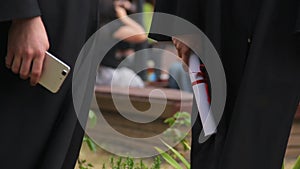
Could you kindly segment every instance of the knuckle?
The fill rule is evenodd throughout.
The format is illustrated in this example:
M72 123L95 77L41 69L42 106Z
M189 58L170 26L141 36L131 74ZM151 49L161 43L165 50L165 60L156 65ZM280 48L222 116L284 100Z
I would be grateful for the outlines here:
M34 50L30 49L25 49L24 52L24 56L26 56L28 58L32 57L34 54Z
M15 57L13 58L18 57L23 54L22 50L18 49L14 51L12 57Z
M40 74L40 71L32 71L31 75L36 78L40 76L41 72Z
M17 66L13 66L11 70L12 70L13 73L18 74L19 72L18 73L19 70Z
M36 78L38 74L36 72L32 72L31 74L31 78Z
M37 51L37 55L42 56L45 54L45 50L44 49L40 49L38 50Z
M24 80L28 79L28 75L20 74L20 78Z
M11 64L12 60L12 57L8 56L5 58L5 63L7 64Z
M26 49L24 52L23 57L25 57L27 59L38 58L42 58L44 55L45 51L40 49L34 49L36 50L30 49Z
M36 58L41 59L44 57L45 53L45 51L43 50L37 50L35 54Z
M10 57L6 57L5 59L5 63L9 65L11 65L11 58Z
M46 45L46 49L47 51L50 47L49 41Z
M20 73L21 76L24 77L28 76L28 71L26 70L21 70Z

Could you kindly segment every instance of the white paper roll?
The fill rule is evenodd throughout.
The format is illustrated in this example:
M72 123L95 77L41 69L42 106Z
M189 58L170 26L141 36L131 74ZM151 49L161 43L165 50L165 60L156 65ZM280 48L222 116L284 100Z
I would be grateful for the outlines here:
M205 80L203 76L201 76L200 62L198 57L194 54L191 54L189 61L189 73L195 98L196 100L197 106L202 124L205 137L206 136L211 135L215 133L216 133L216 125L212 115L211 116L210 109L209 97L208 95L206 86L207 84L203 81Z

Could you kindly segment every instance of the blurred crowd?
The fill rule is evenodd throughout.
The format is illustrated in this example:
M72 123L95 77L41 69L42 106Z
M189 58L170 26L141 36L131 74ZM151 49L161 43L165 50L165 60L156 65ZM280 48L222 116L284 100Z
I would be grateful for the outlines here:
M174 53L176 53L175 49L170 48L171 44L158 45L149 40L146 32L149 32L152 20L151 15L145 15L142 17L137 17L140 19L132 19L131 17L127 17L128 15L143 12L153 12L155 1L153 0L100 0L100 8L99 12L100 28L108 23L113 24L113 30L111 30L111 37L119 41L105 56L98 68L98 73L96 81L96 85L110 85L124 87L128 86L133 87L145 87L145 84L152 84L162 82L166 82L161 86L177 89L181 88L183 90L190 92L192 91L191 86L188 84L189 80L188 74L183 70L179 61L171 57L167 58L167 61L160 56L151 56L151 54L144 54L141 56L137 56L135 52L144 49L155 47L170 50ZM161 71L163 66L169 71ZM164 64L164 62L168 62L168 64Z

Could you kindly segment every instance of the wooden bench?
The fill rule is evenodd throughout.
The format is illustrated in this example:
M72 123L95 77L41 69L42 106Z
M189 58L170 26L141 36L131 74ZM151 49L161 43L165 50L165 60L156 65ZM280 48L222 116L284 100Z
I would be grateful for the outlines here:
M102 114L110 124L113 127L120 132L127 135L134 137L147 137L155 135L164 131L168 126L162 122L167 118L172 117L176 112L180 111L191 112L192 108L193 95L189 93L183 92L177 90L161 88L158 89L154 88L129 88L127 91L126 88L113 88L113 90L109 87L104 86L102 87L96 87L95 91L98 104ZM153 118L158 117L154 121L147 123L143 123L143 124L129 120L123 117L123 114L133 116L139 116L142 118ZM140 132L132 132L132 128L138 128ZM146 112L151 106L151 111ZM115 107L117 103L119 110ZM152 102L150 105L149 98ZM165 105L164 109L161 108ZM112 95L114 95L114 101ZM130 104L131 102L132 106Z
M192 108L193 97L192 93L188 93L177 90L162 88L129 88L128 92L125 88L113 88L113 90L109 87L102 86L95 88L95 93L98 105L93 105L91 109L99 107L102 115L111 128L126 136L136 138L147 138L160 135L170 127L163 122L167 118L172 116L179 111L191 112ZM120 152L130 152L134 150L143 151L155 151L153 145L159 144L155 142L148 143L147 142L135 142L124 140L115 139L115 134L110 132L110 128L100 123L94 128L87 129L89 134L94 135L91 137L95 138L105 144L110 144L114 141L114 148ZM148 123L135 122L124 117L124 114L136 116L140 116L146 118L153 118L154 120ZM134 111L128 103L129 101L135 109ZM120 108L118 111L115 104L116 102ZM150 107L152 106L151 111L146 112ZM161 110L161 106L165 106L165 108ZM152 101L150 106L149 99ZM113 95L116 96L113 101Z
M105 86L100 87L96 87L95 91L97 100L101 110L111 112L118 112L114 103L126 103L130 100L132 104L137 110L136 112L132 112L132 109L127 105L118 105L123 112L130 113L137 113L137 116L141 112L148 110L150 107L149 99L153 101L152 106L155 107L160 107L166 100L166 106L165 110L162 115L163 119L171 116L178 111L184 111L191 112L192 102L193 97L192 94L184 92L178 90L162 88L129 88L128 90L125 88L116 88L110 89L112 88ZM151 116L151 114L143 114L146 115ZM115 96L113 101L112 95Z

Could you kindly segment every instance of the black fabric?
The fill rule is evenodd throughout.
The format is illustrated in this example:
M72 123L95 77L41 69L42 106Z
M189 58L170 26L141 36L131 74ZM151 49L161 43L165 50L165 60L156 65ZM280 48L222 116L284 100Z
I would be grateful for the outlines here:
M22 0L22 2L21 4L19 0L12 0L8 1L4 0L0 2L0 21L5 21L13 19L22 18L27 18L31 17L38 16L41 14L38 1L36 0Z
M67 78L59 92L57 94L53 94L40 86L30 87L29 82L22 80L5 67L5 60L7 44L7 36L10 24L10 20L17 18L24 18L41 15L48 34L50 45L49 51L69 65L73 71L76 59L82 46L92 33L96 31L97 27L97 9L98 4L97 0L38 0L25 0L21 2L13 0L4 0L0 2L0 77L1 81L0 86L0 131L1 135L0 144L1 148L0 161L2 168L21 169L73 169L77 158L81 143L82 137L84 132L78 121L73 107L71 87L72 72Z
M225 110L216 134L209 138L207 142L200 144L198 142L199 135L202 128L199 116L192 130L192 147L191 158L192 168L199 169L281 169L284 155L295 111L299 102L300 90L300 44L299 33L295 33L295 25L299 20L299 0L264 0L260 1L244 0L188 0L179 2L180 9L174 14L187 19L199 27L210 39L219 53L225 70L227 81L227 100ZM159 4L166 1L159 0Z
M156 2L156 6L155 4L154 12L166 13L167 14L177 15L177 7L179 0L167 0L161 1L163 0L159 0L157 1ZM170 41L172 40L171 37L165 35L152 33L149 33L149 38L151 38L158 41ZM153 17L152 20L152 22L155 22L156 18L157 17Z
M298 33L300 32L300 0L298 3L298 12L296 24L296 29L295 29L297 34Z

